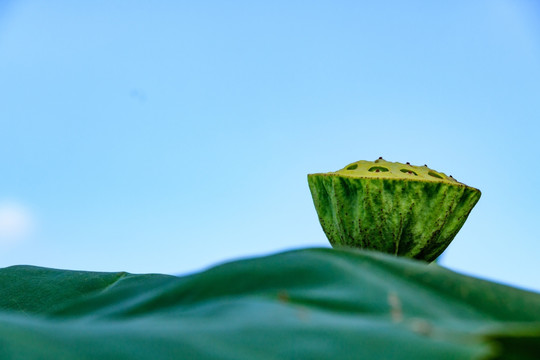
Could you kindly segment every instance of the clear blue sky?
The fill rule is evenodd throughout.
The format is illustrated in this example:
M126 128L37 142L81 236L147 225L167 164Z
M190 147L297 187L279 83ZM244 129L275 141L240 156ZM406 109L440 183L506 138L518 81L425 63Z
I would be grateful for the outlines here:
M540 239L537 225L540 219L540 31L540 5L534 0L382 1L159 1L4 1L0 2L0 266L31 264L58 268L111 271L189 273L227 260L309 246L329 246L317 220L306 180L307 173L334 171L355 160L378 158L431 166L483 191L483 196L443 258L443 264L457 271L540 291Z

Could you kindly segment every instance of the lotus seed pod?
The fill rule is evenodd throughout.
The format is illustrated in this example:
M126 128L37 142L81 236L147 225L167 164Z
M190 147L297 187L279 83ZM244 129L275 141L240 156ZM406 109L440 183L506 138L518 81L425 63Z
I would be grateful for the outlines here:
M321 225L333 248L343 246L369 249L432 262L446 249L466 220L470 212L481 196L480 191L457 181L452 177L424 166L413 166L408 163L388 162L381 158L374 161L357 161L336 172L308 174L308 182Z

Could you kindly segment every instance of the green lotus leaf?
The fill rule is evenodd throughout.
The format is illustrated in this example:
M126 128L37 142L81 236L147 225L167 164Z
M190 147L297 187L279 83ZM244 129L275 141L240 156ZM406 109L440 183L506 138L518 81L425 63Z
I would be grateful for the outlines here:
M182 277L154 274L102 273L58 270L27 266L17 266L0 269L0 359L20 360L141 359L210 359L214 360L297 359L537 359L540 352L540 295L458 274L436 265L371 251L314 248L292 251L269 256L227 263L196 274Z

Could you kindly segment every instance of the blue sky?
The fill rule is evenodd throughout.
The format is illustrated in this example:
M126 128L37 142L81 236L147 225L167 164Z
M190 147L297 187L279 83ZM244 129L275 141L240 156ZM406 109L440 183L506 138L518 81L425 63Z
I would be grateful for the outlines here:
M203 1L181 2L105 1L83 2L1 1L0 7L0 266L30 264L60 268L112 271L188 273L228 260L308 246L329 246L317 219L305 177L308 173L334 171L355 160L379 158L433 167L483 191L482 198L443 258L442 264L456 271L540 291L540 241L536 227L539 217L540 97L540 6L534 1L393 1L371 2L343 1Z

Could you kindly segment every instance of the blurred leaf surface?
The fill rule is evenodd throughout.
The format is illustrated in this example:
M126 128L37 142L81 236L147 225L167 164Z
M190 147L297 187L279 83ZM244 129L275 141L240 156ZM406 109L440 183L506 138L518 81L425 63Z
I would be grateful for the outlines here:
M458 274L434 264L399 258L375 252L314 248L291 251L265 257L237 261L217 266L197 274L181 277L154 274L102 273L59 270L27 266L17 266L0 269L0 358L17 360L50 359L334 359L538 359L540 352L540 295Z

